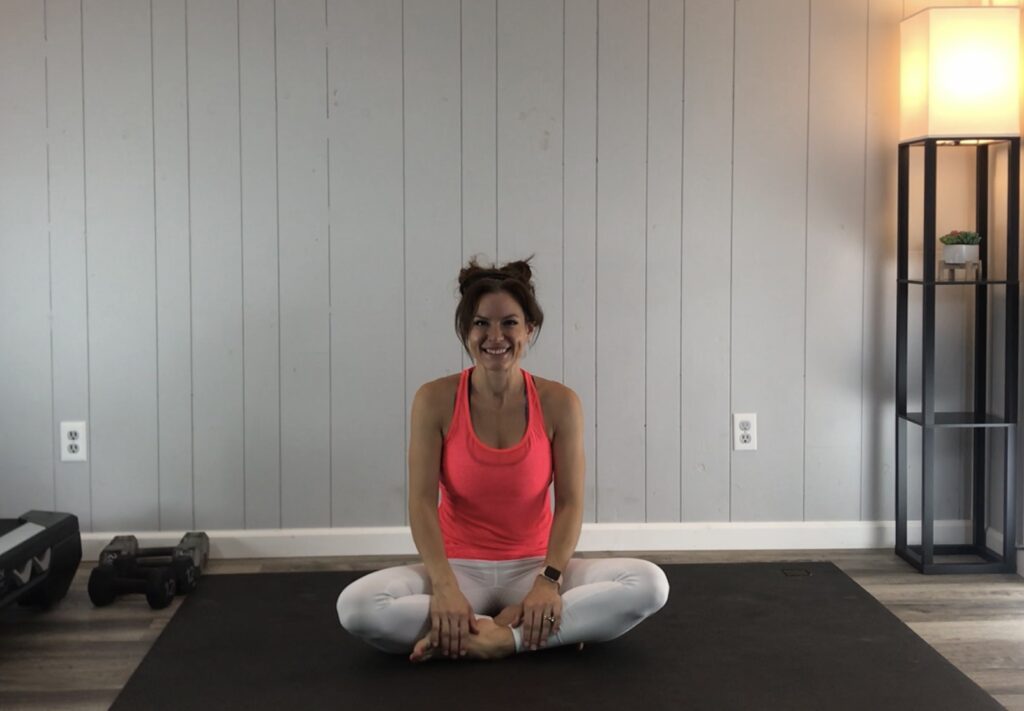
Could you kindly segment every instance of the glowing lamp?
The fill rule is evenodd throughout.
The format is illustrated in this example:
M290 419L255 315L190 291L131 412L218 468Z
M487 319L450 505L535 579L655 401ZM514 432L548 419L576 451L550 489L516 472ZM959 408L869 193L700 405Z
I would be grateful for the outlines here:
M928 8L905 19L901 24L900 142L928 138L1006 137L1020 135L1020 7L970 7Z

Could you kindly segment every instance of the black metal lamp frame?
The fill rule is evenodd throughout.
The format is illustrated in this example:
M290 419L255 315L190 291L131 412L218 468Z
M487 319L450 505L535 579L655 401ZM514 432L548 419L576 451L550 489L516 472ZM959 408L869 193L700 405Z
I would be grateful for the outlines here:
M981 137L969 138L927 138L900 143L898 161L898 266L896 402L896 553L924 574L1016 573L1015 448L1017 425L1018 358L1020 137ZM974 281L943 281L936 278L936 237L937 148L947 145L976 145L976 230L982 237L980 248L981 272ZM969 412L935 412L935 347L936 287L945 285L975 285L974 410ZM934 450L936 429L953 427L973 429L973 543L937 546L934 541ZM989 280L988 241L989 145L1002 142L1008 143L1006 239L1006 280ZM987 318L988 286L996 284L1006 285L1004 415L989 414L986 400ZM1004 428L1003 535L1002 552L991 550L986 543L986 429ZM911 280L908 276L910 153L912 147L924 147L923 279ZM923 289L922 412L907 412L908 332L908 298L910 285L918 285ZM922 428L922 516L920 545L907 545L908 422ZM975 555L981 562L935 563L936 555Z

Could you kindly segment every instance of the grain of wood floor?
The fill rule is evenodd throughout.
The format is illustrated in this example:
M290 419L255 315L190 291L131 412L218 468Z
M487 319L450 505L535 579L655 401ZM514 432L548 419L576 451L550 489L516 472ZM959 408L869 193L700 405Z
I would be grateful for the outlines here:
M937 650L1011 711L1024 711L1024 578L1013 575L922 576L888 550L838 550L834 551L741 551L581 554L585 557L628 555L665 563L788 561L832 561ZM141 596L131 596L103 609L93 608L85 592L90 565L82 564L67 598L51 611L42 614L16 607L0 612L0 709L107 709L181 603L181 598L164 611L151 611ZM323 570L362 570L413 562L411 557L351 557L223 561L210 561L207 574Z

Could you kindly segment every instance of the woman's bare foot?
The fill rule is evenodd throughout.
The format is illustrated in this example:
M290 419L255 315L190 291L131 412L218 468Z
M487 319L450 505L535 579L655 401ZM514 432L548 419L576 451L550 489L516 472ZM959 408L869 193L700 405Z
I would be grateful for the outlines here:
M467 643L464 647L466 652L463 658L484 659L497 659L514 654L514 639L510 627L498 625L490 618L478 618L476 622L479 632L475 634L470 634ZM417 642L409 658L413 662L424 662L435 658L440 659L445 658L441 647L431 647L429 634Z
M439 658L443 656L441 648L436 648L431 646L430 636L428 635L416 643L412 652L410 655L409 660L413 662L425 662L436 657Z

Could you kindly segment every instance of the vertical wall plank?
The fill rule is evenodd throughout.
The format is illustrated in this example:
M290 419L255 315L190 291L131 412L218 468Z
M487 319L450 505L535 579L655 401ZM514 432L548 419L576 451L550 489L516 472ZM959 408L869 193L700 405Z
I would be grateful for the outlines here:
M130 0L109 0L85 3L83 20L87 255L88 280L93 524L97 530L146 530L158 527L156 313L151 17L149 7Z
M864 158L867 27L868 0L811 0L808 171L806 391L806 520L859 520L860 514L862 379L861 369L864 238ZM844 82L834 79L844 73Z
M461 80L462 220L462 263L475 257L490 264L497 260L498 204L497 181L497 21L497 0L461 0ZM462 352L462 368L472 363L467 353Z
M457 276L461 261L460 208L461 144L460 140L459 3L455 0L434 0L404 3L404 68L405 258L406 414L417 389L424 383L460 370L462 347L454 335L452 324L457 292Z
M59 422L69 420L88 420L88 343L86 297L85 226L82 84L81 5L73 0L51 0L46 4L47 106L51 263L53 370L53 421L51 429L56 439L59 435ZM90 462L61 462L57 455L55 461L57 475L54 508L78 515L81 530L92 530L90 492Z
M4 462L3 496L0 500L0 516L18 516L31 506L46 508L54 504L54 452L50 325L50 237L48 233L48 206L46 100L46 54L43 7L38 3L23 0L0 5L0 166L0 284L0 328L6 346L0 349L0 401L17 405L0 408L0 461Z
M195 526L202 528L242 528L244 524L243 427L242 283L238 55L238 31L236 7L227 3L189 4L188 9L188 91L190 186L193 362L194 470Z
M537 296L545 315L542 335L526 357L524 368L541 376L557 380L562 379L562 201L562 70L563 50L562 3L551 0L517 0L498 3L498 130L497 135L498 187L498 255L501 261L521 259L534 254L533 270Z
M871 2L869 6L867 95L866 100L867 130L866 134L865 229L868 236L865 243L864 328L862 357L864 409L862 435L861 520L892 520L895 516L895 426L896 234L896 162L898 138L899 75L891 69L899 62L899 26L901 7L897 2Z
M680 0L651 0L649 21L649 60L647 205L646 209L647 269L646 415L647 521L681 521L680 485L681 389L681 223L683 128L683 71L684 3Z
M598 119L597 330L597 506L599 522L646 520L645 483L641 475L645 465L645 300L645 243L647 98L647 4L603 3L599 5L598 70Z
M682 401L681 436L682 456L681 510L683 521L721 521L729 519L730 479L730 281L732 213L733 62L734 4L707 0L687 0L685 8L685 93L683 127L683 198L681 352Z
M497 0L463 0L461 9L462 135L462 256L464 262L477 254L489 261L495 260L497 253L497 74Z
M277 33L278 123L281 327L282 525L286 527L328 526L331 519L331 380L334 374L330 372L330 252L327 233L326 58L325 7L322 0L304 0L277 7Z
M401 525L405 519L404 399L404 334L399 326L403 322L402 63L402 5L400 0L345 0L329 5L329 46L331 170L330 218L332 249L332 274L333 470L333 525Z
M244 407L244 523L247 528L274 528L281 525L281 428L278 251L276 70L274 46L275 26L273 0L239 3L239 69L241 117L241 205L243 297Z
M801 0L740 0L736 6L735 122L732 344L732 412L758 412L759 450L732 453L732 520L803 520L804 385L806 198L806 176L808 99L808 4Z
M194 525L192 474L192 408L189 195L189 147L187 53L185 1L153 3L153 75L155 186L156 192L155 211L157 266L158 418L159 430L159 511L161 528L186 529Z
M565 51L564 182L564 300L563 331L565 370L564 383L578 393L584 413L585 429L584 441L586 464L585 487L585 522L596 521L595 446L596 433L595 390L596 350L596 220L597 176L596 172L597 88L597 0L567 0L565 7Z

